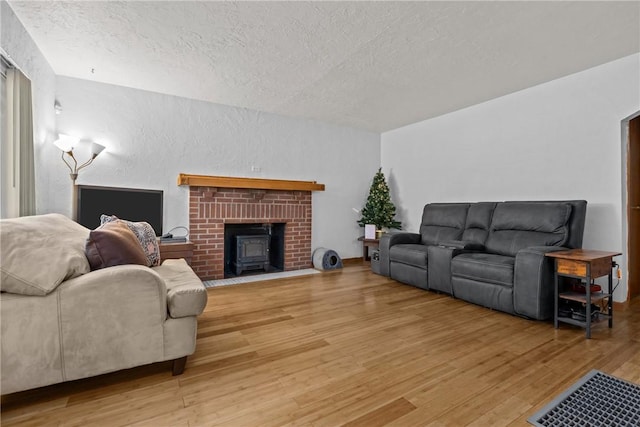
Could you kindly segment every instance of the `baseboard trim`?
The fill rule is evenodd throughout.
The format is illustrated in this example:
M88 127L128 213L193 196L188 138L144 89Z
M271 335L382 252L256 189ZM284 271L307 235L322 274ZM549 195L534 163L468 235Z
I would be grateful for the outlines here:
M624 302L618 302L614 301L613 304L613 309L615 310L619 310L624 311L628 308L629 304L629 301L628 300Z
M343 265L355 265L370 264L370 261L364 261L362 257L357 257L355 258L348 258L342 259Z

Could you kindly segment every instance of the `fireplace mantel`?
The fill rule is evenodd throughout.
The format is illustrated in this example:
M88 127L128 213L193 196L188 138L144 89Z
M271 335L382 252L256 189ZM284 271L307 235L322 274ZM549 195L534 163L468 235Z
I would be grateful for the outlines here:
M282 180L255 178L229 177L186 174L180 173L178 177L178 185L225 188L257 189L264 190L306 191L324 191L326 186L315 181L304 181Z

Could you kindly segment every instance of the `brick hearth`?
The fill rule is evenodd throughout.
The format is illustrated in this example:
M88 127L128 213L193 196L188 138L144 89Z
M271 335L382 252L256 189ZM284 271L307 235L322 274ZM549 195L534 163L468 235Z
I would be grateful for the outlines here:
M285 271L302 269L311 267L311 230L312 208L310 191L259 190L249 189L190 186L189 200L190 239L194 244L193 269L202 280L220 279L224 277L224 223L285 223L285 258L284 267Z

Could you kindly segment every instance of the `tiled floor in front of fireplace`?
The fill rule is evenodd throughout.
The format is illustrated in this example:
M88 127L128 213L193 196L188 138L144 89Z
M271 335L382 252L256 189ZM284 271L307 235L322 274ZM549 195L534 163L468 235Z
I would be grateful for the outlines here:
M260 281L284 278L316 274L320 273L320 271L311 268L307 269L289 271L272 273L256 274L243 276L224 279L203 281L206 288L213 287L231 285Z

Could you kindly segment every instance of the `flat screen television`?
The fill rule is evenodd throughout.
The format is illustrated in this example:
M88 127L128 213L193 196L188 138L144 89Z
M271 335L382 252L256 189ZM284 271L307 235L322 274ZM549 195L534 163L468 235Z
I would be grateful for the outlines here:
M163 213L163 190L155 190L79 185L78 185L77 190L77 222L90 229L96 229L100 224L100 218L102 214L118 216L118 218L136 222L141 221L149 222L158 236L162 235Z

